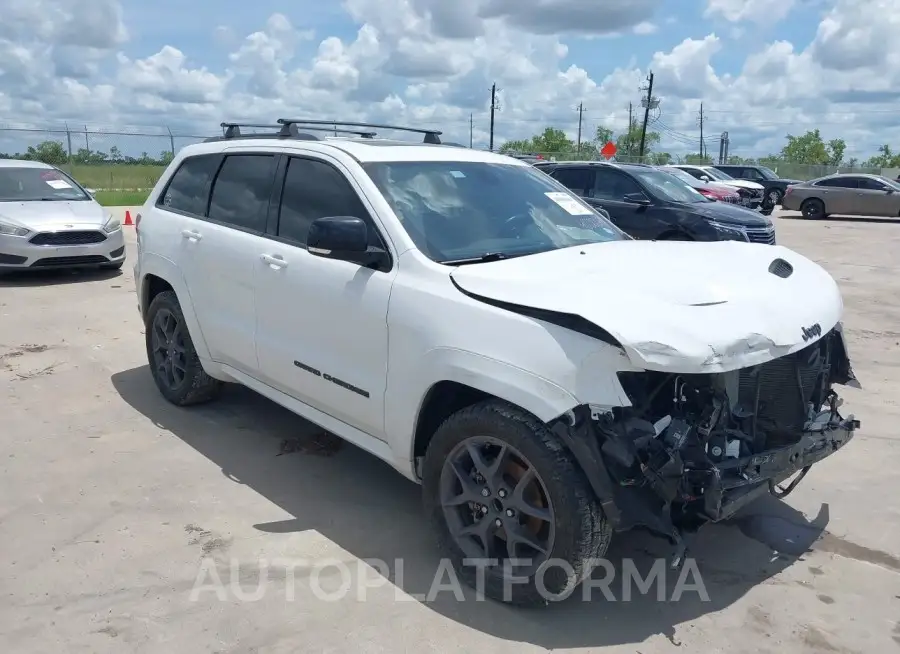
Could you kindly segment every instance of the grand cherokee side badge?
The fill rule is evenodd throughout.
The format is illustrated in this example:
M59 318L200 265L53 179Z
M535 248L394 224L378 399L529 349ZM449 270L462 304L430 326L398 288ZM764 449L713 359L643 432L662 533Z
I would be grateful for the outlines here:
M801 328L803 341L806 342L815 337L819 337L821 334L821 327L819 323L814 323L812 326L806 327Z

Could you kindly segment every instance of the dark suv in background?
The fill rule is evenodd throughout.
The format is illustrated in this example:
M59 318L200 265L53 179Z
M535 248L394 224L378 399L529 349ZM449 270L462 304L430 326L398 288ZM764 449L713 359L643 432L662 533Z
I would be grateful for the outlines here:
M548 162L533 164L582 197L591 205L606 212L617 226L630 235L638 239L707 241L732 240L771 244L775 243L775 230L771 221L758 212L728 203L708 199L675 176L644 164L615 164L603 162Z
M802 180L797 180L781 178L776 172L765 166L756 165L714 164L715 168L728 174L736 179L741 179L756 182L764 186L764 194L772 205L780 205L784 197L787 186L801 183Z

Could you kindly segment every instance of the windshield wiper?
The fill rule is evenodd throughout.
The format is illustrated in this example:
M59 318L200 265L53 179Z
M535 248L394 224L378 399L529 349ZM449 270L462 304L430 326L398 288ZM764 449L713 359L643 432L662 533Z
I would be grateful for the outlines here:
M501 252L491 252L475 257L461 259L440 261L439 263L447 265L463 265L479 263L484 263L514 258L518 256L524 256L524 254L516 254L512 255Z

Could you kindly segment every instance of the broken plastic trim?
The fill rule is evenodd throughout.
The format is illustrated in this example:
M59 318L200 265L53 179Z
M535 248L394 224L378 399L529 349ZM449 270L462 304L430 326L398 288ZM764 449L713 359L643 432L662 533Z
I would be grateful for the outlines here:
M525 306L484 297L470 292L462 288L451 276L451 281L456 289L464 295L485 304L514 313L556 325L596 339L616 347L622 347L621 343L606 330L578 315Z

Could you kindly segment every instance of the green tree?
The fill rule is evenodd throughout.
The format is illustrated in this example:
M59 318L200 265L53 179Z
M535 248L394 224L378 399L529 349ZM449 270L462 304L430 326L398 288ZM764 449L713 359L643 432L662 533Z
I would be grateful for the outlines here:
M697 165L711 165L714 163L711 157L705 154L693 153L685 155L684 160L686 164Z
M636 119L632 119L628 129L618 135L616 139L617 157L630 158L639 157L642 127L642 123ZM655 146L659 144L661 138L660 133L648 130L645 137L644 155L649 155L653 150Z
M58 141L47 140L40 143L36 146L29 146L24 156L28 159L42 162L47 164L59 166L68 162L68 154L62 143Z
M863 167L878 168L891 168L900 167L900 154L895 154L888 144L884 144L878 148L878 154L863 162Z
M840 166L846 149L846 144L843 139L832 139L827 143L823 140L819 129L807 131L803 136L786 135L787 143L782 149L780 158L785 162L813 165L825 165Z

